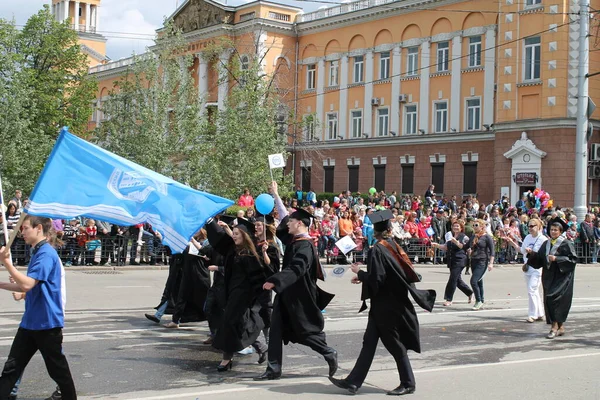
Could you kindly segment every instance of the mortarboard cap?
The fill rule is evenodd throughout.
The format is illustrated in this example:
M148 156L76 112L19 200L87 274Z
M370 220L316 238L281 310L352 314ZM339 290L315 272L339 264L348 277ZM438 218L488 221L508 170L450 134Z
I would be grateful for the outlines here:
M374 230L379 232L383 232L387 230L389 226L390 220L394 218L393 214L390 210L386 209L387 210L376 211L369 215L370 220L374 226Z
M254 223L242 218L238 218L236 228L243 230L251 236L255 236L255 228Z
M223 214L223 215L218 216L218 219L221 221L226 223L227 225L231 226L236 218L236 217L231 216Z
M310 227L311 222L311 218L315 217L307 211L303 209L299 208L291 214L289 216L290 219L295 219L301 221L308 227Z
M557 217L549 221L548 222L548 227L547 225L548 231L549 234L549 228L550 228L552 224L557 223L561 225L562 227L562 232L565 232L569 229L569 225L566 221L559 217Z
M270 225L274 224L274 217L270 215L260 215L256 217L255 222L261 222Z

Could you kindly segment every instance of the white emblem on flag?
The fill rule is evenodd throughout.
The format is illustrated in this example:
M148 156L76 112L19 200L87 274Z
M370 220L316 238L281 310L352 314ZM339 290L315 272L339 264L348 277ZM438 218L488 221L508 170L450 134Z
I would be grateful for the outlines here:
M123 200L128 200L143 203L147 200L151 193L155 191L165 195L167 194L167 186L148 177L134 171L124 172L119 169L115 169L109 178L107 187L116 197Z

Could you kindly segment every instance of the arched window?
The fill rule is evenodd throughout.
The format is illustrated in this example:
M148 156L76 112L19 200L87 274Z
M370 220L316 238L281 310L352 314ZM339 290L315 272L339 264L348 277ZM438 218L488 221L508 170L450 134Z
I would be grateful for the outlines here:
M240 59L240 67L242 71L247 71L249 68L249 57L246 55L242 55Z

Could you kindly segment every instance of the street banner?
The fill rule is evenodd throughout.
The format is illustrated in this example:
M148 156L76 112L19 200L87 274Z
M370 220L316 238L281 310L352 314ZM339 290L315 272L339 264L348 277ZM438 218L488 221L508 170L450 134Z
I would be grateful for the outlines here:
M193 189L112 153L69 133L67 128L63 128L35 187L30 197L31 204L24 210L28 214L58 219L69 219L81 216L100 220L119 225L130 226L147 222L157 231L161 233L163 243L169 246L174 253L179 253L184 250L192 236L205 224L206 220L232 205L233 201Z

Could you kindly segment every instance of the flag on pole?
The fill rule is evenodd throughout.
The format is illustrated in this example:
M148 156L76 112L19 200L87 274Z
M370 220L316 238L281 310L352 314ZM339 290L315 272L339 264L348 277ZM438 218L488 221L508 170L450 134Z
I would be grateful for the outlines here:
M207 193L198 191L123 158L73 135L63 128L35 187L30 197L30 204L24 211L29 214L57 219L69 219L80 216L92 218L115 224L127 226L148 222L153 228L161 233L163 242L170 247L173 252L178 253L184 250L193 234L205 224L206 220L224 210L234 203L230 200Z
M268 156L270 169L283 168L285 167L285 163L284 159L283 154L273 154Z

